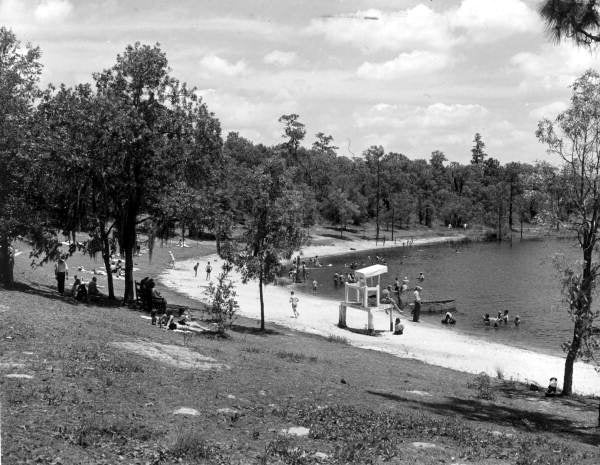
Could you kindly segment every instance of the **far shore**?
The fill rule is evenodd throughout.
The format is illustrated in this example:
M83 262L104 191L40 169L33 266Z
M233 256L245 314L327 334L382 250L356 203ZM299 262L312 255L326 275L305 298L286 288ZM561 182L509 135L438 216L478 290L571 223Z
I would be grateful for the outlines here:
M555 376L561 380L564 367L563 358L492 342L458 333L454 329L407 321L408 314L401 316L406 329L402 336L394 336L389 330L389 316L375 311L374 322L376 330L382 331L378 337L368 336L337 327L339 302L319 296L300 295L299 318L292 318L289 300L290 292L295 286L265 286L264 295L266 321L308 333L343 338L356 347L384 352L400 357L420 360L427 363L470 373L486 372L490 376L546 386L550 377ZM165 270L160 277L163 284L196 300L205 300L207 283L203 277L194 278L192 267L200 259L202 269L209 259L213 264L213 278L219 270L222 260L216 255L208 255L199 258L178 262L175 270ZM301 257L324 257L383 248L382 244L374 248L374 241L347 241L328 238L327 243L320 245L311 245L303 249ZM256 282L242 283L238 274L232 275L238 295L239 315L259 321L260 311L258 287ZM580 362L575 364L574 387L576 393L586 395L597 395L600 382L600 376L591 365ZM466 235L415 238L412 246L422 246L464 240ZM367 324L367 314L359 309L348 312L348 326L362 330ZM385 248L402 247L401 243L386 242Z

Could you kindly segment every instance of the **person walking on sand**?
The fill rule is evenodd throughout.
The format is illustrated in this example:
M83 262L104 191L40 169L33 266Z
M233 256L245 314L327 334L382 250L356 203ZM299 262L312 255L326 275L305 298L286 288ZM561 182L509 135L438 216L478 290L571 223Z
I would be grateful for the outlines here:
M209 281L210 281L210 277L212 269L212 267L210 261L208 261L206 268L206 280Z
M318 283L316 279L312 281L312 294L315 295L317 294Z
M175 270L175 258L172 252L172 251L167 252L169 253L170 260L170 264L173 270L174 268Z
M414 292L414 297L413 318L413 322L419 322L420 317L421 305L421 298L420 291L422 291L422 288L420 286L416 286Z
M299 314L297 307L298 307L299 298L295 296L294 291L291 291L291 296L289 300L291 304L293 315L294 318L298 318Z
M55 265L55 276L57 281L57 285L58 291L61 295L64 295L64 288L65 280L68 275L68 266L66 262L61 257Z
M197 277L197 273L199 265L199 261L198 263L197 261L193 268L194 269L195 277Z

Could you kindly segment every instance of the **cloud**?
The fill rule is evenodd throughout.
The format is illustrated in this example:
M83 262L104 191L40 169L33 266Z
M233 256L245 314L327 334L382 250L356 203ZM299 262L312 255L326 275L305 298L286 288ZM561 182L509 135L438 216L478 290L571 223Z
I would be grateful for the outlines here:
M409 53L401 53L395 58L389 61L378 63L365 62L357 69L357 75L362 78L380 80L388 80L416 73L420 75L442 69L449 63L449 57L443 54L417 50Z
M543 28L543 24L537 12L532 9L521 0L503 0L500 7L498 0L463 0L459 7L448 14L451 27L464 30L469 37L479 42L492 42L515 33L540 32Z
M231 63L224 59L214 54L210 54L203 57L200 61L200 65L202 69L201 74L206 77L210 77L214 75L218 75L230 77L236 76L246 71L247 67L244 61L240 60L234 63Z
M369 10L359 11L350 15L313 19L306 29L306 33L316 35L323 35L328 41L339 44L344 44L348 43L366 51L410 49L416 47L423 48L446 49L454 42L447 19L442 15L437 13L427 6L420 4L412 8L395 12L385 12L378 10Z
M590 68L597 68L600 64L600 60L596 52L567 43L558 45L545 44L536 52L519 52L510 58L509 62L522 76L520 87L521 91L543 90L551 90L557 88L567 88L577 77Z
M545 118L553 119L560 113L567 109L568 105L562 101L556 101L537 108L531 111L529 115L537 120L541 120Z
M287 52L276 50L274 50L264 56L263 61L268 64L274 64L280 66L288 66L295 62L297 58L296 52Z
M73 5L67 0L44 0L34 9L34 17L37 22L42 23L50 23L61 22L69 16L73 9Z
M425 106L392 105L381 103L368 108L365 112L355 113L355 122L357 127L361 128L377 126L395 128L443 129L459 127L467 123L479 121L488 115L488 109L478 104L447 104L440 102Z
M411 8L389 12L374 9L358 11L349 15L339 15L327 18L314 18L304 32L311 34L324 36L328 41L338 44L350 44L365 51L426 49L447 50L460 43L487 43L519 33L537 33L543 29L543 24L537 13L521 0L503 0L500 7L498 0L462 0L459 6L438 12L423 4L419 4Z

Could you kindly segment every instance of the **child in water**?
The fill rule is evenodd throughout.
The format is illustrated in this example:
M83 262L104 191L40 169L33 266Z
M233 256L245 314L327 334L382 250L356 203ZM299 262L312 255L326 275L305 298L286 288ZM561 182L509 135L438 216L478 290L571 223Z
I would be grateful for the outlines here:
M456 321L451 312L446 312L444 319L441 320L442 324L448 324L452 325L456 324Z

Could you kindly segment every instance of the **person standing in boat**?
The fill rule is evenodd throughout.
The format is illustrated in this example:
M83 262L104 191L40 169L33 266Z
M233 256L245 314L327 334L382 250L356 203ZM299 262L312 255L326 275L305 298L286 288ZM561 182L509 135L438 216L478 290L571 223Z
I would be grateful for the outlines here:
M422 290L421 286L416 286L414 292L414 297L413 318L413 322L419 322L420 317L421 305L421 297L420 293Z

